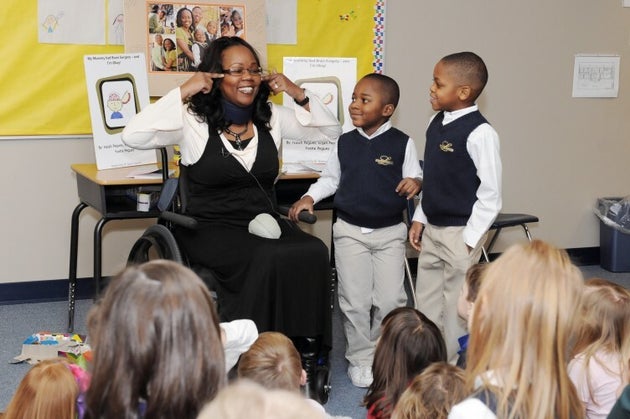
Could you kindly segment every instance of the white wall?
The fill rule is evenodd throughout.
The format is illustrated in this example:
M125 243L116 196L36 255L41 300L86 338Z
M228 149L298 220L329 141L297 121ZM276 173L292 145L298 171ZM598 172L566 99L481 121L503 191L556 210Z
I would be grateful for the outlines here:
M71 213L78 202L76 178L70 167L74 163L94 163L93 143L91 138L69 139L35 139L1 140L0 147L3 155L2 174L2 204L0 208L0 257L1 261L0 282L16 282L68 278ZM123 266L132 243L150 222L133 220L129 221L110 221L104 228L103 274L111 274ZM88 208L83 211L80 221L80 229L78 275L80 277L92 277L92 242L93 228L98 218L98 212Z
M500 0L432 1L387 1L386 72L401 84L402 96L394 123L414 138L421 153L424 148L424 130L432 112L428 99L434 64L444 55L465 50L475 51L486 61L490 75L488 84L478 103L482 112L500 134L504 168L503 179L504 212L530 212L539 216L542 221L532 229L533 236L547 240L562 248L599 247L599 226L592 209L597 197L630 194L629 158L630 154L630 8L622 8L620 0L597 1L587 0L537 0L518 2ZM578 53L612 53L621 55L620 97L614 99L571 98L574 55ZM496 251L525 236L519 228L503 232Z
M534 236L547 240L565 249L599 246L598 227L592 208L597 197L630 194L628 159L630 155L630 73L627 69L630 44L630 9L621 8L620 0L567 0L515 2L501 0L435 1L389 0L387 5L386 72L398 81L403 91L394 123L415 138L421 152L424 147L424 128L432 112L427 101L434 63L445 54L472 49L484 58L490 70L489 83L479 102L480 108L501 135L504 167L504 211L536 213L542 221L532 229ZM2 199L0 207L0 283L68 278L70 214L78 202L75 177L70 169L71 163L94 162L91 139L0 140L2 155ZM573 59L575 53L615 53L622 55L619 99L571 99ZM123 266L131 245L150 221L112 221L105 227L103 269L105 275L113 274ZM81 223L78 277L92 276L92 231L98 215L92 210L85 210ZM330 224L327 214L319 214L324 221L312 230L328 244ZM521 239L522 232L506 231L496 249L500 250L511 241Z
M0 140L0 148L4 157L2 167L2 198L0 208L0 283L62 279L68 278L71 214L78 202L75 173L70 169L73 163L95 163L92 138L72 138L68 139L38 139ZM103 231L103 275L116 274L125 264L128 253L133 243L154 220L112 220L107 223ZM93 267L93 229L100 216L96 211L86 208L81 215L77 274L79 278L92 277ZM317 226L306 226L305 230L318 235L328 244L330 239L330 213L318 212L319 222Z

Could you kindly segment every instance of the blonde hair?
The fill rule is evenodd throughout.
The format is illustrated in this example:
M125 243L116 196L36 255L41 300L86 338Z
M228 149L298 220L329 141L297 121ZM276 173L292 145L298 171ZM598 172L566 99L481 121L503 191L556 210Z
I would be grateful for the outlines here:
M3 419L19 419L23 418L36 419L47 419L51 418L68 419L74 419L76 415L76 403L79 392L79 387L66 361L62 359L53 359L43 361L33 366L26 374L20 383L4 414Z
M436 362L427 367L423 372L416 376L400 397L392 413L391 419L414 419L418 418L433 419L446 419L452 406L465 398L465 375L463 369L445 362Z
M547 418L576 419L584 417L583 407L568 376L567 368L570 338L572 334L583 288L583 278L579 269L572 264L566 252L539 240L535 240L530 243L512 246L486 269L474 310L468 354L467 385L470 391L476 390L475 380L481 380L481 389L493 393L497 400L497 417L539 419Z
M299 392L302 369L301 358L292 341L282 333L276 332L263 332L246 352L241 355L238 366L238 377L250 379L270 389L281 389Z
M238 380L220 391L216 398L206 405L196 419L212 419L216 418L227 419L248 419L252 418L265 419L322 419L326 417L325 412L316 408L305 399L301 394L281 389L267 389L258 384L248 380Z
M611 354L618 354L620 361L618 370L609 372L621 375L623 383L628 381L630 353L630 292L623 287L605 279L599 278L593 278L586 281L582 304L581 319L576 337L576 341L573 351L573 356L583 353L589 393L592 400L593 394L588 366L591 360L596 360L596 354L601 351ZM606 369L606 365L600 364Z

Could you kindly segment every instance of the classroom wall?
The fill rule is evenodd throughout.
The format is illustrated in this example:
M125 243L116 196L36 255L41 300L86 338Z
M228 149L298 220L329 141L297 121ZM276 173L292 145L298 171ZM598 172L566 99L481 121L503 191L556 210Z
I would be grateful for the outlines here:
M598 224L592 210L596 197L630 194L627 158L630 153L630 117L630 73L627 69L630 44L630 9L621 7L621 0L535 0L517 3L500 0L438 1L389 0L387 4L386 72L398 80L403 92L394 123L415 139L421 153L424 148L424 129L432 112L427 98L434 62L448 53L472 49L484 58L490 70L489 85L479 101L480 108L500 134L502 142L504 211L533 213L540 217L542 222L532 228L533 235L567 249L599 246ZM94 162L92 140L83 138L1 140L2 160L2 204L0 208L0 283L57 279L67 279L71 212L78 202L75 177L70 169L72 163ZM573 59L575 53L616 53L622 56L619 98L614 99L571 99ZM103 265L105 275L114 273L123 266L132 243L150 222L136 221L112 221L105 227ZM98 214L86 209L81 219L78 277L90 277L92 273L92 232ZM329 241L330 218L321 213L322 222L311 231ZM505 231L496 249L501 250L512 241L522 239L520 230Z
M477 104L500 135L503 166L503 212L529 212L540 217L541 221L531 229L535 237L547 240L562 248L599 247L599 224L592 210L597 197L630 195L630 181L628 159L630 155L630 8L623 8L620 0L535 0L523 2L497 0L387 1L386 72L402 85L402 97L395 119L396 125L416 139L419 150L424 150L424 130L432 112L428 99L434 64L444 55L470 49L484 58L489 70L489 83ZM621 55L620 96L614 99L571 98L574 55L578 53L611 53ZM524 237L521 228L504 230L495 250L501 250L508 244Z

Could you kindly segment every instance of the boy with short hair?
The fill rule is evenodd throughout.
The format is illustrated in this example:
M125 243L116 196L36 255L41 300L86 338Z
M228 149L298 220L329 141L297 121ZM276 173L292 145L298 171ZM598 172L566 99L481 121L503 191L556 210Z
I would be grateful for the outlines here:
M457 352L457 339L465 333L465 326L457 314L457 300L467 269L479 260L488 230L501 209L501 165L498 134L481 114L475 102L485 87L488 76L486 65L479 56L471 52L461 52L443 57L435 66L430 93L431 107L438 112L431 120L427 129L423 173L423 192L420 204L414 214L409 239L413 247L420 251L416 289L417 308L438 325L443 331L449 359L453 359Z
M355 86L348 112L356 129L342 135L334 147L322 176L309 189L306 194L291 207L289 217L295 221L299 212L305 209L312 213L314 204L333 194L338 217L333 227L336 269L338 276L338 293L346 340L346 357L349 362L348 374L354 386L367 387L372 383L372 362L382 320L392 309L406 305L407 299L404 287L404 264L407 227L402 220L406 202L419 192L422 174L414 142L410 137L392 126L390 119L398 103L400 93L398 85L391 77L374 73L363 77Z
M471 329L472 314L477 296L481 285L483 273L487 266L485 263L478 263L473 265L467 270L464 283L463 283L457 303L457 312L460 318L466 321L468 330ZM459 348L456 366L466 369L466 353L468 344L469 334L466 334L458 338Z

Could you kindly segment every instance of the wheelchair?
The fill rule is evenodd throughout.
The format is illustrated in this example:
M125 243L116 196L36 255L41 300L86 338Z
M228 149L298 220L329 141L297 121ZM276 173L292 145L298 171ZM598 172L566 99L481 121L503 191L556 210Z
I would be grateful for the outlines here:
M128 265L143 263L153 259L166 259L175 261L189 267L199 275L209 287L218 308L222 305L213 283L216 284L216 278L212 271L206 267L191 264L186 255L180 248L172 231L176 226L194 230L198 224L196 219L186 214L188 185L186 167L179 165L179 177L169 177L167 155L166 149L162 148L160 152L161 156L163 184L156 205L160 213L157 224L148 227L132 247L127 260ZM303 367L307 373L307 383L304 390L306 395L322 404L327 403L331 389L331 382L329 352L329 348L323 349L320 339L304 337L292 340L301 356ZM298 216L301 221L311 224L317 221L315 216L305 211ZM330 279L329 291L330 295L330 310L332 310L335 283L333 274ZM288 207L277 206L274 195L273 200L279 213L285 217L288 213Z

